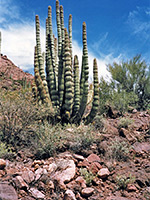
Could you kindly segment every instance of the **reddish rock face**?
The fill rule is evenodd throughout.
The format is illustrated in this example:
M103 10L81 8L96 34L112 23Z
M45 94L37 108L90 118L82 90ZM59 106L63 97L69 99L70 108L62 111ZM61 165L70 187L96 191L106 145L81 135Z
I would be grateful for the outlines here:
M18 81L16 80L21 80L26 79L27 82L32 82L34 78L34 76L30 74L25 72L14 64L12 61L7 58L7 56L2 56L0 60L0 77L4 78L1 81L0 87L9 88L11 88L13 81L13 80ZM18 84L18 88L20 84L19 83L15 83L17 87Z

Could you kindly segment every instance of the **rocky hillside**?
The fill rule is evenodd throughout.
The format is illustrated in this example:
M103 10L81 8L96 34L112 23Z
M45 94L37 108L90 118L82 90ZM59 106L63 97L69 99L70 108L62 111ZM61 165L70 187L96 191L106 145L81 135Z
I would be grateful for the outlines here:
M12 89L19 89L23 85L23 81L26 81L26 83L32 82L33 78L34 77L30 74L25 72L14 64L11 60L6 57L8 56L4 56L2 55L0 59L0 88L3 88L11 90Z
M54 157L50 157L44 160L37 160L31 151L22 149L14 159L10 157L0 160L0 199L15 200L33 200L37 199L50 200L83 200L87 199L92 200L150 200L150 112L138 112L134 109L133 113L127 114L122 118L114 118L116 119L109 118L105 119L104 127L100 125L100 121L95 121L95 131L99 137L98 141L93 143L87 148L81 150L79 144L72 144L67 140L66 145L63 149L64 153L59 153ZM66 135L74 134L74 128L66 128ZM69 150L69 145L79 145L75 152ZM77 130L83 129L86 131L82 125Z

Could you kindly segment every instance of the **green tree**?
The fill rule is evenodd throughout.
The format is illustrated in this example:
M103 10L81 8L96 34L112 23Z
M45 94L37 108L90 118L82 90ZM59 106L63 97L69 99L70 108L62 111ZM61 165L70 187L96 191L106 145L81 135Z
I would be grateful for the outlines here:
M108 70L111 74L112 78L112 81L114 85L114 88L118 91L116 92L120 93L123 91L127 92L128 93L135 93L135 96L136 94L138 98L137 107L139 109L145 110L146 109L150 106L150 67L148 67L145 61L141 59L141 55L137 55L132 59L126 62L122 62L121 64L113 63L113 65L108 65Z

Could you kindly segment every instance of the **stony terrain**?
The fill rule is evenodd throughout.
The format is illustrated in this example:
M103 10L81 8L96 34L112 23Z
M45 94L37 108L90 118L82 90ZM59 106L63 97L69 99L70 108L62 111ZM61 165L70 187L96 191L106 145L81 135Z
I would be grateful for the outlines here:
M6 89L13 90L21 88L21 83L20 81L26 80L27 83L32 82L32 81L34 77L30 74L25 72L14 64L11 60L7 58L8 57L4 55L4 56L2 55L0 59L0 88L4 88Z
M57 155L56 157L51 157L44 160L35 160L34 156L32 152L21 150L15 159L0 159L0 199L26 200L43 199L48 200L52 199L77 200L87 199L92 200L100 199L105 200L146 200L150 199L150 114L147 112L138 112L134 109L133 113L127 114L125 116L135 121L127 128L118 128L119 118L112 119L108 117L105 121L105 125L102 131L97 130L100 137L100 143L93 143L87 151L86 149L78 154L66 151ZM120 161L107 156L112 141L126 142L129 146L128 158ZM66 131L73 133L73 129L68 128Z
M62 149L62 153L58 153L55 157L51 157L44 160L37 160L35 157L34 152L28 149L20 149L15 157L7 156L4 158L0 158L0 200L33 200L37 199L50 200L82 200L86 199L93 200L99 199L104 200L146 200L150 199L150 111L140 112L134 110L121 116L110 109L108 115L104 117L104 125L99 118L91 125L95 127L94 131L98 135L98 140L92 143L88 148L82 149L78 149L78 152L71 151L69 147L72 144L66 141L65 148ZM14 90L22 87L18 81L26 79L28 82L33 80L33 76L24 72L13 64L6 56L2 56L0 63L0 88ZM129 119L130 123L127 125L119 125L121 118ZM74 128L66 128L66 135L74 134ZM84 131L84 125L83 127L81 127Z

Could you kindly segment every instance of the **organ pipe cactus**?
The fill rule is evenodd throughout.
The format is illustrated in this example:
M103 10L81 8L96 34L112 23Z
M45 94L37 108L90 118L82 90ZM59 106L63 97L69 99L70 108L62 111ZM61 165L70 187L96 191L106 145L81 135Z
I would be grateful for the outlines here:
M67 122L73 123L80 124L83 117L87 102L88 96L88 90L89 84L88 82L89 74L88 55L87 42L86 23L84 22L82 26L82 37L83 47L82 60L81 75L79 75L79 63L77 55L75 55L73 60L72 47L72 15L69 16L69 20L68 31L64 26L64 15L63 6L60 6L58 0L56 0L56 11L57 33L57 38L53 35L52 24L52 15L50 5L48 8L48 17L46 20L46 43L45 64L42 55L41 51L40 36L40 27L39 18L36 14L36 42L34 64L35 79L35 83L37 88L37 94L38 100L45 104L50 105L50 101L62 120L62 123ZM94 94L92 108L90 114L86 117L85 122L90 123L95 115L97 111L99 98L98 95L98 75L96 59L94 59ZM44 72L44 65L46 64L46 76Z

